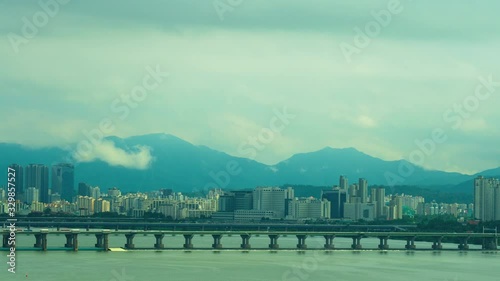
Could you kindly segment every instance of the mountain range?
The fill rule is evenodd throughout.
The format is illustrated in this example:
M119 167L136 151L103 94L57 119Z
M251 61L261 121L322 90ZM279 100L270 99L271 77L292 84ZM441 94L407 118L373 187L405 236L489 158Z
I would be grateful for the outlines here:
M337 149L329 147L313 152L297 154L275 165L268 165L249 159L234 156L203 146L194 145L175 136L166 134L151 134L126 138L108 137L104 141L113 143L116 149L129 153L136 153L138 148L147 148L152 156L150 165L141 170L117 165L113 166L100 159L75 164L75 182L83 182L106 189L112 187L117 187L124 191L147 191L168 188L183 192L195 192L218 186L224 188L238 189L253 188L257 186L280 186L285 184L302 185L329 186L338 185L339 175L344 175L352 182L357 182L358 178L366 178L370 185L388 185L387 175L391 174L399 179L398 185L433 186L455 186L457 191L472 192L472 179L478 175L491 176L500 176L500 167L482 172L475 175L469 175L426 169L410 164L404 160L386 161L368 155L353 148ZM0 166L6 169L9 164L16 163L22 165L37 163L49 165L61 162L68 155L68 151L58 147L38 148L29 148L18 144L0 143ZM399 175L398 169L402 166L414 166L414 172L405 178Z

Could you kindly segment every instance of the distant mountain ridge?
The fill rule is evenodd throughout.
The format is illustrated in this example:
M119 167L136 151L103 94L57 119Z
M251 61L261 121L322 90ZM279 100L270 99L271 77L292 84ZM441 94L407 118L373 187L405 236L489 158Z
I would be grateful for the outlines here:
M105 189L116 186L125 191L147 191L163 188L169 188L183 192L194 192L217 186L224 188L240 189L266 185L280 185L287 184L329 186L338 184L339 175L347 176L350 183L357 182L359 178L366 178L370 185L388 185L386 178L387 171L398 175L398 167L406 160L386 161L368 155L353 148L338 149L327 147L318 151L297 154L275 165L268 165L252 160L234 156L203 146L196 146L175 136L166 134L151 134L126 138L108 137L106 141L112 141L117 148L129 152L138 146L150 148L153 161L148 169L139 170L110 165L100 160L76 164L75 172L76 182L85 182ZM39 163L49 165L61 162L69 153L59 147L32 149L16 144L0 143L0 165L6 169L9 164L16 163L24 166L30 163ZM415 167L415 172L404 180L403 185L421 185L425 186L452 185L460 186L472 180L475 176L431 170ZM500 176L500 167L479 173L488 176Z

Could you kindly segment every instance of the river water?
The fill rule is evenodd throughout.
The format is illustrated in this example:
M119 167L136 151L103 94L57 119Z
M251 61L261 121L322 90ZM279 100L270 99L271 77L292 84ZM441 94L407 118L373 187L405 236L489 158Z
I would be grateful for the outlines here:
M48 235L48 252L33 251L34 237L17 233L16 274L8 273L7 256L8 252L1 252L0 280L28 280L67 281L75 280L132 281L165 280L181 281L186 280L207 281L268 281L343 280L347 281L370 280L400 281L405 280L445 281L478 280L500 280L500 253L488 251L415 251L393 250L389 251L369 250L358 251L338 250L327 252L323 250L296 251L292 250L271 251L267 250L227 250L215 251L208 249L214 240L209 236L194 236L193 241L194 247L206 247L206 250L185 251L181 249L184 240L182 236L165 236L164 241L165 247L178 249L160 251L146 250L119 251L126 241L124 235L110 236L111 252L100 252L94 250L95 236L79 235L80 252L67 251L62 247L66 241L64 236ZM135 247L151 248L155 242L154 236L137 235L134 240ZM266 248L270 240L267 236L251 237L252 248ZM225 237L221 240L224 247L237 248L241 242L240 236ZM280 248L294 248L297 243L296 237L279 237ZM322 248L325 239L309 237L306 242L309 248ZM334 243L337 248L348 248L353 241L349 239L335 238ZM379 239L363 239L362 244L365 249L378 247ZM405 242L389 240L390 248L404 248ZM416 242L418 249L429 249L432 244L428 242ZM457 244L443 244L444 249L457 249ZM480 249L480 246L471 245L471 249Z

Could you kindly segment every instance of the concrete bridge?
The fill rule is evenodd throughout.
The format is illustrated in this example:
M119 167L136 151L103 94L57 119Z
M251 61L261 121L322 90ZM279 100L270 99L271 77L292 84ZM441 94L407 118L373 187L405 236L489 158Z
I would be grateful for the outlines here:
M385 232L412 231L417 225L367 225L345 224L306 224L265 222L251 223L247 222L243 223L231 222L233 223L213 222L209 223L205 222L185 222L181 223L177 222L163 222L147 221L143 219L123 218L89 218L79 217L57 218L46 217L48 218L18 218L15 226L29 229L34 228L41 229L50 228L65 229L63 228L84 229L88 230L94 229L132 230L185 231L274 231L280 232L282 231L321 232L327 231L342 232ZM9 226L9 222L7 219L3 224L4 228Z
M442 240L445 238L453 238L459 240L458 250L469 250L468 240L473 239L478 239L482 240L482 249L487 250L497 250L498 242L498 235L494 233L441 233L419 232L286 232L282 231L278 232L260 231L188 231L128 231L94 230L82 231L78 229L74 229L67 231L55 231L43 229L38 231L24 232L18 232L17 235L33 235L35 239L34 248L40 249L46 252L47 248L47 240L49 235L66 235L66 241L65 247L74 251L78 251L78 237L80 234L91 235L95 235L96 239L95 248L100 250L109 251L109 235L124 235L125 239L124 249L134 249L135 247L133 240L136 235L142 235L146 236L151 235L155 237L155 244L152 243L152 249L164 249L163 240L165 236L183 235L185 241L183 245L183 249L194 249L193 240L195 236L212 236L213 240L212 249L223 249L222 240L224 236L241 236L241 249L251 249L250 238L253 236L269 236L269 242L268 249L280 249L278 241L281 236L297 236L297 249L303 250L307 249L306 241L308 237L323 237L325 240L324 249L329 250L335 250L333 240L338 237L345 238L351 238L353 242L351 248L355 250L359 250L363 249L361 241L364 238L377 238L381 241L377 249L384 250L390 250L389 239L406 240L405 250L416 250L415 239L422 239L426 241L432 241L432 246L426 249L442 250ZM9 248L8 241L12 234L7 229L1 232L2 238L2 248Z

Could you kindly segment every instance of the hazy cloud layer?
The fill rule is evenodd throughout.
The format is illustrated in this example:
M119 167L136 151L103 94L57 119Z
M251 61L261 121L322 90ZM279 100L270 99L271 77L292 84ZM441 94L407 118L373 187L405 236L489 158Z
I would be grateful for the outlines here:
M80 150L74 151L72 157L78 162L90 162L98 160L105 162L112 166L121 166L132 169L144 170L148 168L153 160L150 149L149 147L139 146L133 148L134 151L126 151L116 147L112 141L104 141L93 144L91 150Z
M240 145L269 125L274 109L285 106L297 117L255 156L257 161L273 164L296 153L316 150L325 146L354 147L368 154L389 160L407 158L419 146L415 143L429 137L435 128L442 128L449 139L425 159L423 167L450 171L471 172L500 166L500 110L500 86L472 111L462 115L453 108L474 94L481 75L500 82L500 57L496 54L500 46L498 12L500 5L499 1L400 1L403 11L392 16L389 24L348 63L339 45L343 43L354 44L356 26L362 29L391 1L246 1L226 13L221 21L212 1L89 1L61 3L57 13L26 42L20 43L16 54L11 41L12 34L23 36L24 16L29 22L43 8L35 1L7 1L0 9L0 116L0 141L37 146L70 144L86 139L84 132L97 128L103 119L110 119L115 127L104 135L128 136L156 132L171 133L196 144L201 144L239 156ZM146 67L158 65L170 74L169 79L151 91L143 101L128 105L124 99L143 79ZM91 159L106 159L118 165L132 165L129 156L139 163L138 168L147 166L150 154L145 150L131 156L105 144ZM130 110L125 119L112 108L116 99Z

